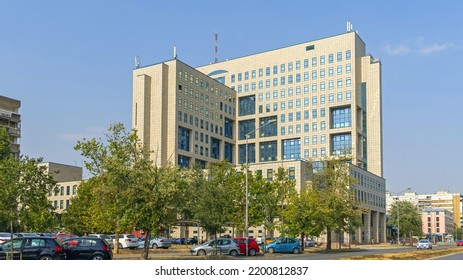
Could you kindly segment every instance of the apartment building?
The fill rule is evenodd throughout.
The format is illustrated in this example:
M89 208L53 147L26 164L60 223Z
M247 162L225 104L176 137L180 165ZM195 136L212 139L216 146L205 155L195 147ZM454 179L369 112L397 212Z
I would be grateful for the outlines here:
M424 208L422 211L422 229L423 233L428 234L433 241L447 241L454 234L455 230L453 213L447 209L441 208Z
M63 213L71 203L71 198L77 195L77 190L82 181L82 167L68 165L50 162L40 163L39 166L45 166L45 172L52 175L54 179L57 183L55 187L51 191L48 196L49 201L51 202L55 209L55 212L59 214Z
M293 175L298 190L304 187L307 176L302 171L301 164L305 161L316 162L333 155L351 154L355 175L359 177L358 193L358 199L362 199L364 226L350 239L359 242L385 242L385 181L383 177L381 78L381 63L366 52L366 45L355 31L347 33L194 68L176 59L135 69L133 75L132 127L137 130L142 141L154 152L153 156L157 165L169 161L185 167L195 162L205 167L210 162L225 159L237 166L245 163L247 157L250 170L262 172L263 177L271 178L278 167L282 166Z
M395 195L390 193L386 193L386 201L387 205L386 209L388 213L392 204L396 201L406 201L410 202L418 208L422 212L428 208L437 208L446 210L453 213L453 221L460 229L463 225L463 217L462 213L463 205L463 195L459 193L451 193L445 190L444 190L431 194L419 194L413 191L407 191L400 195L399 194ZM426 229L425 233L428 232Z
M20 147L19 140L21 133L21 116L19 110L21 106L21 102L18 100L3 96L0 96L0 127L5 127L10 138L11 147L11 151L17 158L20 154Z

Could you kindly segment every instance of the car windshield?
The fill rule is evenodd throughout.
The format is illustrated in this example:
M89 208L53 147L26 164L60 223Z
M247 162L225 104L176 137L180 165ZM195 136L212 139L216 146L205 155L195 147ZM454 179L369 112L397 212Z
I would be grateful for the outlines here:
M419 243L428 243L428 240L420 240Z

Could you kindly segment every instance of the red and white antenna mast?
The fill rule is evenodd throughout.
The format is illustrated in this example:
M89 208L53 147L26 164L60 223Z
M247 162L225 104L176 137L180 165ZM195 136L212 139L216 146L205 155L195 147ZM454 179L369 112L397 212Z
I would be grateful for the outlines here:
M218 32L214 33L215 43L215 49L214 54L215 56L214 63L217 63L218 61L218 33L216 33Z

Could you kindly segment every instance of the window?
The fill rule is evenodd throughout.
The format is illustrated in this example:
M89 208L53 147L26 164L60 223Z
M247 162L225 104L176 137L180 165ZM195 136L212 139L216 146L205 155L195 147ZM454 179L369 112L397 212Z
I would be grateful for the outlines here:
M248 146L248 163L255 163L255 143L249 143ZM246 146L245 144L241 144L238 148L239 158L239 163L242 164L246 162Z
M312 65L313 67L317 66L317 59L318 58L314 57L312 59Z
M299 159L300 157L300 151L301 143L299 137L295 139L283 140L282 143L282 155L284 160L293 159Z
M273 67L273 73L274 75L278 74L278 66L276 65L274 66Z
M219 159L220 157L220 140L215 138L211 137L210 150L210 157L215 159Z
M291 180L295 180L295 167L289 167L288 170L288 178Z
M346 50L346 60L350 60L351 58L351 50Z
M260 162L276 161L277 157L277 141L271 141L267 142L261 142L260 145Z
M304 65L304 68L308 68L309 67L309 63L308 59L304 59L304 63L303 61Z
M288 64L288 71L292 71L293 69L293 64L294 63L290 62Z
M351 108L349 107L343 107L345 108L340 108L332 109L331 114L331 128L339 128L350 127L351 125Z
M281 64L280 68L280 72L283 73L285 72L285 64Z
M242 73L238 73L238 81L242 81ZM201 86L201 88L202 88L202 87Z
M349 154L352 147L351 140L351 135L349 134L340 134L336 135L333 135L331 139L331 148L332 154L339 155L345 154Z
M70 186L66 186L66 195L70 195Z
M267 169L267 179L268 181L272 181L273 179L273 169Z
M277 136L277 117L275 116L271 117L260 118L260 137L266 137Z
M346 73L351 73L351 64L349 63L350 64L346 64Z
M333 54L329 54L328 58L328 62L331 63L333 63Z
M300 62L300 61L296 61L296 70L300 70L300 65L301 67Z
M238 125L239 127L239 139L241 140L245 140L246 138L246 134L250 133L248 137L251 139L255 138L255 132L253 132L255 129L255 120L253 119L251 120L240 121Z
M324 65L325 63L325 56L323 55L321 56L320 57L320 65Z
M338 52L337 55L337 62L341 62L342 60L342 52Z

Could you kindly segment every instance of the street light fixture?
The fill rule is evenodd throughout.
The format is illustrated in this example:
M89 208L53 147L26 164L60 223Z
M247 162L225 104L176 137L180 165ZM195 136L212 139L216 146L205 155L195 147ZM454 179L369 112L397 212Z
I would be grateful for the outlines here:
M248 132L245 136L246 143L245 146L245 163L246 167L245 182L246 180L245 187L245 193L246 197L245 208L245 225L246 241L245 239L246 245L245 249L246 253L246 256L248 256L249 238L249 216L248 212L249 204L248 183L248 139L250 135L251 134L268 125L277 121L276 119L271 119L266 123L260 126L254 130L250 132Z
M396 202L398 202L397 207L397 235L398 233L397 240L397 244L400 244L400 204L399 206L400 199ZM395 194L398 195L403 192L412 190L410 189L412 188L408 188L400 192L399 192Z

